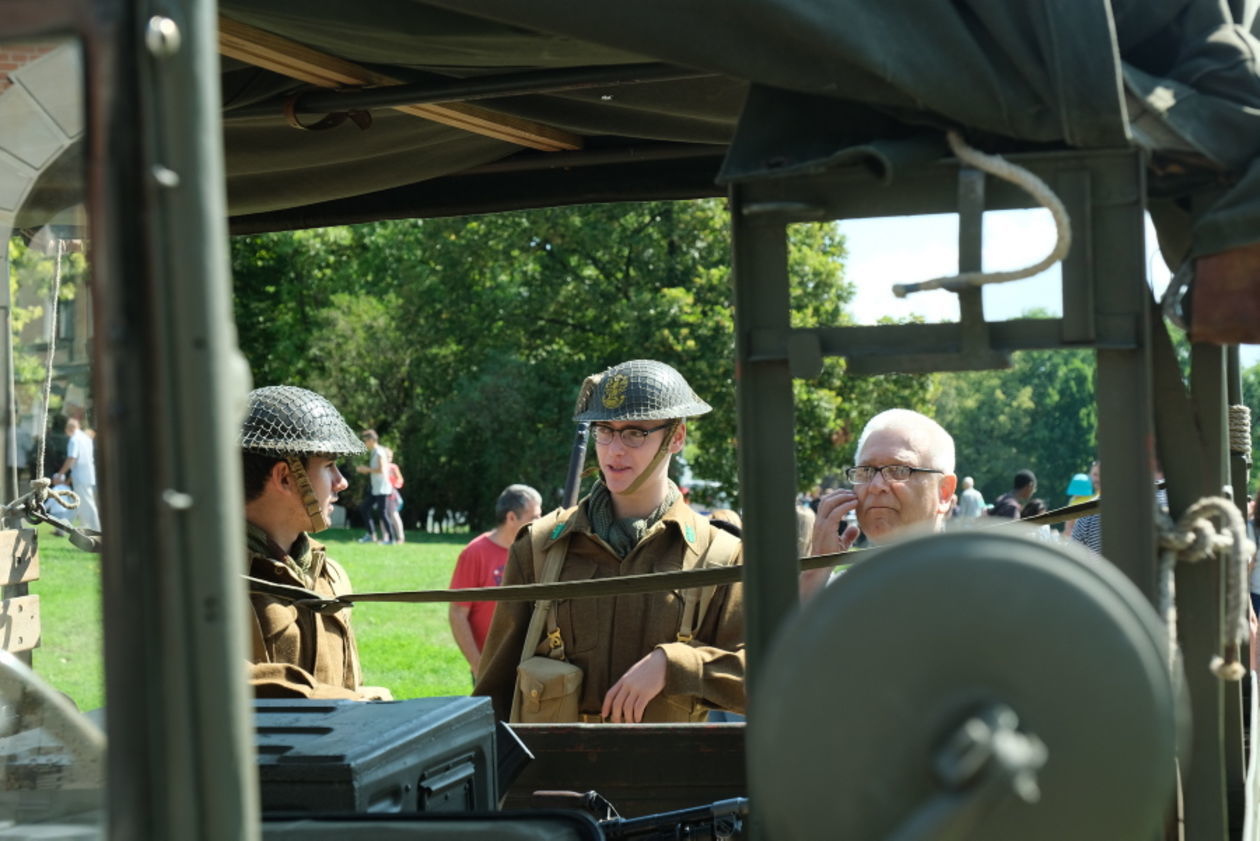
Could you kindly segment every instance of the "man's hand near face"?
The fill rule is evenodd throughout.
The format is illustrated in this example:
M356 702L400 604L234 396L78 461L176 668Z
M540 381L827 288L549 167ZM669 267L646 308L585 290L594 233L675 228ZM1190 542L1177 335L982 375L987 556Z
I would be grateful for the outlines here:
M850 489L836 489L821 497L814 526L811 546L813 555L824 555L848 551L860 535L860 529L855 525L845 525L848 514L856 509L858 503L856 493Z

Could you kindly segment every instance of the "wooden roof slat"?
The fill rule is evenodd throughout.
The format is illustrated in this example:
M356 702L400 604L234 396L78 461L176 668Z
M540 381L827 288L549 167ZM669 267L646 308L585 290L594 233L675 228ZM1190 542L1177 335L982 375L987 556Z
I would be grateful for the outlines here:
M327 88L350 86L384 86L402 84L400 80L311 48L277 35L220 15L219 22L219 50L221 54L306 83ZM563 130L464 103L395 106L395 110L471 132L542 151L576 150L581 148L581 138Z

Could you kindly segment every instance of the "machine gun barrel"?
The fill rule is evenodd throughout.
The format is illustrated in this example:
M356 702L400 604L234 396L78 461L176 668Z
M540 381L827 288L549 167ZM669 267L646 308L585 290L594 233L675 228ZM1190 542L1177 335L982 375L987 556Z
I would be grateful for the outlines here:
M582 469L586 456L589 426L589 422L582 421L576 424L576 435L571 451L571 456L566 477L562 506L567 509L577 504L580 491Z
M744 838L743 825L744 819L748 814L748 800L744 798L731 798L706 805L634 818L616 818L600 821L601 830L608 841L620 841L624 839L636 841L731 841Z

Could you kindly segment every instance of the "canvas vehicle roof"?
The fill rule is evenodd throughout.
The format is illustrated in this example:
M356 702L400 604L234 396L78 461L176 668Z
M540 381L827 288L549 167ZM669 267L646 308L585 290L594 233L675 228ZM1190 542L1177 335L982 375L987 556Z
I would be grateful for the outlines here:
M941 129L964 126L974 141L1001 150L1142 145L1156 157L1154 192L1182 194L1226 187L1226 196L1195 220L1195 253L1210 253L1242 243L1239 222L1260 215L1260 116L1260 85L1253 72L1212 63L1206 39L1243 49L1255 16L1243 10L1232 22L1221 4L1169 0L1086 4L1063 16L1046 3L975 5L774 0L740 4L506 3L499 0L330 2L225 0L221 43L229 199L234 231L256 231L409 216L442 215L578 202L718 195L723 182L837 165L862 166L889 180L900 166L942 156ZM540 133L543 151L378 106L366 131L346 122L333 129L301 133L284 116L285 97L309 89L313 71L324 87L352 82L406 81L429 93L453 81L577 68L654 81L468 100L458 107L487 109L489 119ZM1160 234L1187 249L1189 220L1181 217ZM297 106L297 118L309 125L329 107ZM314 51L297 62L285 58L296 45ZM1157 164L1175 159L1175 178ZM344 110L358 108L349 92Z

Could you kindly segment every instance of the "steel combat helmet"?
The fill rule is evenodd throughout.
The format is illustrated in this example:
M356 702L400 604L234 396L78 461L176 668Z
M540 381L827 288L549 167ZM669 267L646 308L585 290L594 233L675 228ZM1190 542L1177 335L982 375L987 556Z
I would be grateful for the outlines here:
M670 420L700 415L711 411L711 406L699 398L679 372L667 364L653 360L632 360L609 368L603 372L587 378L582 387L576 406L574 420L580 422Z
M249 394L247 412L242 426L240 443L243 451L286 461L296 483L313 532L324 531L329 525L311 485L303 460L307 456L334 457L364 453L366 448L327 399L309 390L291 386L273 386L256 389Z
M246 451L280 458L315 455L339 456L361 454L366 448L329 401L317 393L295 386L272 386L256 389L249 394L247 414L242 426L240 445Z

